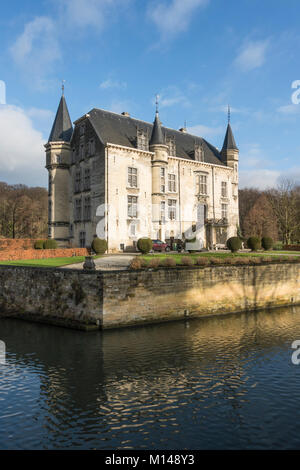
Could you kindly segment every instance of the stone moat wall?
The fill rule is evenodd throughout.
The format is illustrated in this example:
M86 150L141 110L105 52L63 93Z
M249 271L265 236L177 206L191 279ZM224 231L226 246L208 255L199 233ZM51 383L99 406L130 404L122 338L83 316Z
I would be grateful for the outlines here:
M121 327L187 318L215 315L288 305L300 304L300 263L279 263L248 266L227 266L160 268L154 270L91 272L72 269L39 268L0 266L0 314L84 329Z

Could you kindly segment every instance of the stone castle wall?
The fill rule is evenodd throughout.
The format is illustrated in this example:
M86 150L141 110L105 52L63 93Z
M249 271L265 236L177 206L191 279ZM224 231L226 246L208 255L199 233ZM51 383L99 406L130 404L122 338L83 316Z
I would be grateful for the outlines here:
M50 269L4 266L0 266L0 313L12 316L82 328L91 327L113 328L165 321L222 314L288 305L300 304L300 263L282 263L251 266L228 266L161 268L153 270L92 272L69 269Z

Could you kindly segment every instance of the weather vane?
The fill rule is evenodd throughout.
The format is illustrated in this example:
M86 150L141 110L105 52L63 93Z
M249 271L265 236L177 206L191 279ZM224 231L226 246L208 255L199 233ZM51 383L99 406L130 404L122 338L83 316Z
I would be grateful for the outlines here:
M231 115L230 105L228 105L228 125L230 123Z
M62 95L64 95L64 86L65 80L62 80Z
M156 94L156 103L155 101L156 105L156 113L158 113L158 108L159 100L159 96L160 95Z

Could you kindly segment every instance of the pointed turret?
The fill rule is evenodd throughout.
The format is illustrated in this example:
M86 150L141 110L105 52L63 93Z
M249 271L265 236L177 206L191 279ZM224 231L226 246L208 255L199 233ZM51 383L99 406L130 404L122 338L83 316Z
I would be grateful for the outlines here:
M226 133L222 149L222 151L231 150L238 150L235 141L231 127L230 122L228 122L227 130Z
M150 142L150 146L155 145L165 145L161 124L159 117L158 104L158 94L156 97L156 110L155 119L153 123L152 135L151 136Z
M234 138L230 123L230 108L228 105L228 123L224 141L221 153L223 160L226 165L231 167L234 168L234 169L237 174L238 169L239 151Z
M73 129L64 94L62 94L56 115L51 132L49 138L48 142L57 142L61 141L66 142L70 142L73 130Z

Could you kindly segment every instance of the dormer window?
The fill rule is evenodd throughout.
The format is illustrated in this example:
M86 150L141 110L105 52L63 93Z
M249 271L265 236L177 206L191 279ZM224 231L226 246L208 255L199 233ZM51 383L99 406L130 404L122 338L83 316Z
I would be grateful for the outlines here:
M173 136L169 136L171 137L166 137L166 145L168 145L169 149L169 155L172 156L176 156L176 150L175 137Z
M148 151L149 149L149 142L148 131L146 130L137 128L137 147L138 149Z
M195 143L194 147L194 151L195 161L203 162L204 160L204 153L202 144L197 144Z

